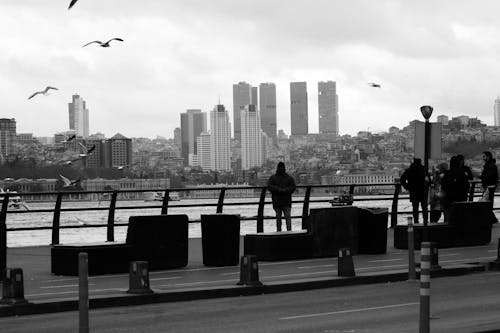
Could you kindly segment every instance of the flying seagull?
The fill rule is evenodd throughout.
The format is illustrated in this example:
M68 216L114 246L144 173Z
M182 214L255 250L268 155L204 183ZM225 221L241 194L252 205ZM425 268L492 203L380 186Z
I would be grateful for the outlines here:
M78 161L82 159L80 158L77 158L73 159L64 161L60 161L59 164L68 165L74 164L73 163Z
M70 187L80 182L82 180L80 179L79 179L72 181L66 177L60 174L60 177L63 182L63 187L65 188Z
M120 38L112 38L106 42L102 42L97 40L95 41L90 42L82 46L82 47L86 47L88 45L95 43L99 44L102 47L110 47L110 42L114 40L120 41L123 42L124 40Z
M67 143L76 138L76 135L72 135L68 137L66 136L65 135L65 140L61 141L61 143Z
M381 85L376 83L371 82L367 84L370 85L372 87L377 88L381 88Z
M30 99L39 94L41 94L46 95L49 91L49 90L53 89L51 90L59 90L59 89L55 87L48 86L42 91L38 91L29 96L28 99Z
M90 149L85 146L80 142L78 142L79 144L82 148L83 152L79 154L79 157L85 157L89 155L95 150L96 147L95 143Z
M130 165L121 165L116 167L118 170L122 170Z
M69 5L68 10L71 9L78 0L71 0L70 4Z

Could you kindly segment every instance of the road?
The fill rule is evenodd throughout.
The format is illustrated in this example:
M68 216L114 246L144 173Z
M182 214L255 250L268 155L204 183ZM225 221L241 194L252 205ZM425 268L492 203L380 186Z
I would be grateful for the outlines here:
M329 333L352 332L417 332L419 316L419 287L417 282L391 283L344 287L299 292L232 298L226 298L96 310L90 311L90 332L298 332L320 332ZM486 272L457 277L436 278L431 281L431 332L474 332L500 329L500 272ZM0 318L0 327L3 332L78 332L78 312L68 312L45 315Z

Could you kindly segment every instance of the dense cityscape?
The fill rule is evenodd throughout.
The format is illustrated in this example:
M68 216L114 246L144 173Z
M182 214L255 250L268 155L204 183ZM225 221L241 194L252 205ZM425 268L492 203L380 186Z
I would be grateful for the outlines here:
M63 187L61 177L81 180L74 188L81 190L176 188L205 185L264 185L279 161L284 161L290 174L294 176L299 184L320 184L325 185L371 183L393 183L413 158L415 127L423 119L413 119L403 128L391 127L385 132L359 131L355 136L339 134L339 108L336 81L317 82L318 115L319 133L310 133L308 129L308 94L306 82L290 82L290 104L291 134L287 135L277 122L276 89L275 83L262 83L257 87L245 82L233 83L233 97L232 114L227 106L220 103L207 112L197 109L188 109L180 115L179 127L175 128L173 137L131 138L122 133L116 133L109 137L102 133L90 134L90 112L84 97L74 94L68 106L69 129L56 133L51 137L40 137L33 133L18 132L15 118L0 118L0 187L28 192L57 190ZM436 115L437 123L442 125L442 159L431 160L431 166L448 161L452 154L464 154L473 171L479 174L482 163L479 156L483 150L490 149L496 157L500 152L500 99L494 102L494 126L488 126L479 119L466 116L449 117L445 115ZM371 83L369 88L380 89L379 85Z

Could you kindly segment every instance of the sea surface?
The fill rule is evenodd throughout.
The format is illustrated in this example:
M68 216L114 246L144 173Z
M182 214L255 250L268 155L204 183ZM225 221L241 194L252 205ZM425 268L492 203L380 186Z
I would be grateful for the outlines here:
M115 223L127 223L130 216L137 215L150 215L161 214L161 202L155 201L138 201L118 200L115 213ZM11 212L7 213L7 229L29 227L52 227L53 212L34 212L28 211L21 213ZM60 229L60 243L89 243L106 241L106 227L87 227L89 228ZM7 247L17 247L41 245L47 245L51 243L51 230L30 230L28 231L8 231L7 238ZM61 226L107 224L108 210L77 211L61 212L60 221ZM183 199L179 201L170 202L168 214L187 214L190 221L199 220L202 214L211 214L216 213L216 206L199 207L176 207L176 205L199 204L216 204L218 199ZM258 198L226 198L224 203L244 203L240 205L224 205L222 213L237 214L247 217L253 217L257 216ZM63 201L62 208L109 208L109 201L79 201L67 202ZM368 201L361 200L368 197L355 197L354 205L361 207L384 207L391 210L392 200L377 200L377 197L369 196L372 200ZM255 220L241 221L240 234L256 233L257 224ZM56 202L34 202L26 204L30 210L45 209L53 209ZM201 230L200 223L189 223L189 238L201 237ZM115 226L115 241L125 241L127 226ZM275 219L265 219L264 224L264 232L276 231ZM398 211L411 211L411 205L406 198L399 201ZM293 203L292 208L292 216L302 216L302 203ZM272 217L276 216L270 202L265 205L264 216ZM311 202L310 208L332 207L329 202ZM292 230L301 230L301 218L294 218L292 222ZM406 224L407 215L398 215L398 224ZM332 197L312 197L311 200L330 200ZM133 207L142 206L147 208L141 209ZM302 200L302 197L297 197L293 200Z

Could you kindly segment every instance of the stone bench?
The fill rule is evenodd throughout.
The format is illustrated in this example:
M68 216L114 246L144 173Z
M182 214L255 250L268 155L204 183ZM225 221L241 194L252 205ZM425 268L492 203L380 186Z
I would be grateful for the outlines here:
M273 261L297 259L312 258L312 235L305 230L301 230L299 231L294 231L274 232L250 234L244 235L244 255L252 254L257 256L258 260L267 261Z

